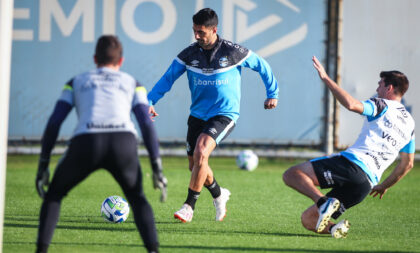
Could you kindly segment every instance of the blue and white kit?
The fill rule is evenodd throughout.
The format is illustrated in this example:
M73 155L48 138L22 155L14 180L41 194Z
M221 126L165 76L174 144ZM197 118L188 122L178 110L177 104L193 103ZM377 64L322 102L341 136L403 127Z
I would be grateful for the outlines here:
M236 122L239 117L241 90L241 68L246 67L258 72L260 75L265 85L267 98L278 98L278 83L274 76L270 67L266 61L250 50L219 37L219 38L208 60L202 49L197 42L192 44L181 52L174 60L166 72L149 93L148 96L149 104L154 105L170 90L174 82L186 71L189 82L192 103L190 107L191 115L195 117L206 121L214 116L221 115L228 117Z
M414 132L415 124L414 120L410 114L400 102L378 98L373 98L363 102L364 110L362 115L366 116L360 135L353 145L340 154L359 166L368 176L373 185L378 184L383 173L394 161L397 157L399 152L410 153L415 153L415 136Z

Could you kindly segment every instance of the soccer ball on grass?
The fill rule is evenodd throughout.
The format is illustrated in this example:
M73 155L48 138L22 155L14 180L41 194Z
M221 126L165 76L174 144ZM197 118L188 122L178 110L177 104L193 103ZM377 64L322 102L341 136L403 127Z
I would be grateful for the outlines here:
M119 196L110 196L104 200L101 206L101 216L107 221L111 223L121 223L128 219L130 209L128 204L126 200L123 198Z
M244 150L240 152L237 157L236 160L237 165L240 169L248 171L252 171L256 169L258 165L258 156L251 150Z

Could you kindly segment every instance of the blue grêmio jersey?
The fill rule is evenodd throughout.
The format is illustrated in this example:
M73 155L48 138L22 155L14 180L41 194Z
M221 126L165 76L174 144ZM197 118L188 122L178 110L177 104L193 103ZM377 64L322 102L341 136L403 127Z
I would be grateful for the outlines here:
M266 61L250 50L219 37L214 48L212 49L209 59L206 55L204 51L197 42L192 44L181 52L174 60L166 72L149 93L148 96L149 104L154 105L170 90L174 82L186 71L189 83L192 103L190 107L191 115L202 120L207 120L215 116L220 115L226 116L235 121L239 118L241 90L241 67L247 67L259 73L265 85L267 98L278 98L278 83L274 76L270 67Z

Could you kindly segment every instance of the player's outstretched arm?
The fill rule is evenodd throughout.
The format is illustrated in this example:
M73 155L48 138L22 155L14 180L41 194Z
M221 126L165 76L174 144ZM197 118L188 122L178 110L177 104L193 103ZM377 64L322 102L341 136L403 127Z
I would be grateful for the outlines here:
M41 141L41 152L38 165L38 169L35 182L37 191L40 197L44 199L45 193L45 189L43 188L49 186L49 177L50 173L48 168L50 159L51 152L56 142L59 132L61 125L71 110L72 106L66 102L59 100L56 105L52 114L50 117L46 127Z
M388 189L399 181L410 171L414 164L414 153L409 153L401 152L400 155L401 160L400 161L393 171L382 183L375 186L373 188L370 194L375 198L378 194L380 198L381 199Z
M354 98L347 92L339 86L328 76L323 66L315 56L313 56L312 61L313 61L313 65L318 72L320 79L326 84L328 88L332 93L335 98L347 109L354 112L362 114L363 110L364 110L363 105L360 101Z

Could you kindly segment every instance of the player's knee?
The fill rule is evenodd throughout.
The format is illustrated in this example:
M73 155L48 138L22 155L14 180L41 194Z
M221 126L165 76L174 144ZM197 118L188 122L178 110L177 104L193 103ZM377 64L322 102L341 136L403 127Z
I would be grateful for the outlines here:
M302 213L301 218L301 222L303 226L305 229L313 231L314 229L313 222L310 216L307 211L306 211Z
M286 170L283 174L283 180L286 185L290 185L290 184L293 180L294 177L296 173L296 167L294 166Z
M197 165L201 164L205 161L207 161L209 156L205 150L204 148L197 147L194 152L194 164L198 164Z

